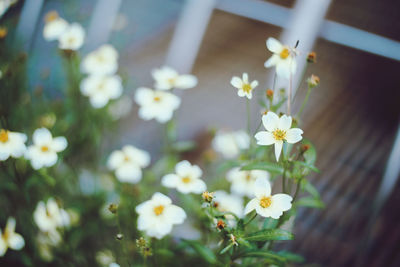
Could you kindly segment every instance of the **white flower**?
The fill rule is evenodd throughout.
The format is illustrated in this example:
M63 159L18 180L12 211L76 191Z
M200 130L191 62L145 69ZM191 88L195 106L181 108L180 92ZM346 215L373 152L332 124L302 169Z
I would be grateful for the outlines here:
M220 190L215 192L214 193L214 200L213 198L214 205L218 211L223 212L231 212L237 216L237 217L241 218L244 216L243 207L243 199L239 196L235 195L231 195L224 191ZM227 214L225 216L228 221L229 226L234 226L234 221L235 223L234 217L231 215Z
M138 183L142 177L142 173L141 169L147 167L150 163L150 156L148 152L139 149L135 147L130 145L126 145L121 150L117 150L111 153L111 155L109 156L107 164L109 169L117 171L115 173L118 180L122 182L134 183Z
M19 234L15 232L16 222L14 218L13 217L9 217L5 228L3 233L0 229L0 257L5 255L5 254L8 249L9 248L15 250L20 250L24 247L25 243L24 238Z
M112 46L108 44L101 46L97 49L88 54L82 61L81 68L84 73L100 75L108 75L115 74L118 68L118 53L116 49Z
M197 79L195 76L187 74L188 75L181 75L175 70L169 67L165 66L164 67L157 69L152 70L152 75L155 80L155 88L159 90L169 90L174 88L181 89L189 89L195 87L197 84Z
M148 120L155 119L160 123L164 123L170 120L173 115L173 111L177 109L180 105L180 98L170 93L159 91L155 91L151 89L142 87L138 88L135 94L135 101L141 106L139 110L139 117L144 120Z
M105 106L111 99L115 99L121 96L123 90L121 80L118 75L109 75L105 76L95 75L91 75L82 80L80 85L80 89L82 94L89 97L91 105L95 108L101 108Z
M161 182L163 186L171 188L176 188L180 192L185 194L190 193L195 193L199 194L204 192L206 189L206 185L203 180L199 179L202 175L202 170L196 165L191 165L189 161L184 160L176 164L175 169L176 174L168 174L163 177Z
M212 146L214 150L222 154L226 158L233 158L239 155L241 150L248 149L250 144L250 138L245 131L239 130L241 131L229 132L218 132L214 138L212 142Z
M261 216L266 217L270 217L274 219L278 219L283 213L291 208L292 204L291 205L292 198L290 195L284 194L279 194L271 195L271 186L267 179L263 178L258 178L255 183L256 187L254 192L256 197L251 200L245 207L245 214L249 213L255 209L257 213Z
M232 77L231 81L231 85L238 89L238 95L239 97L243 97L245 96L249 99L253 98L252 97L252 90L256 87L258 86L258 81L255 80L250 83L248 79L248 75L247 73L243 73L242 78L236 76Z
M47 203L40 201L37 205L33 215L34 220L38 227L41 231L46 232L52 233L58 228L65 227L70 225L70 219L69 215L65 210L60 208L57 203L53 198L47 199ZM56 237L58 235L54 234L52 236ZM53 238L56 239L58 238Z
M274 66L276 66L276 74L281 77L288 79L293 75L294 75L296 71L297 65L295 58L296 54L296 50L287 46L282 45L279 41L274 38L270 37L266 42L267 48L274 54L265 62L264 66L267 68Z
M260 170L256 170L244 171L240 170L240 168L233 168L228 172L226 177L229 182L231 182L231 187L230 189L232 193L242 196L252 197L254 195L255 187L255 182L257 178L264 178L268 180L271 178L268 172Z
M29 146L24 156L31 161L31 164L34 169L39 169L43 167L48 167L52 166L56 163L58 158L56 153L63 151L67 146L67 140L63 137L57 137L53 138L49 130L45 128L36 129L33 135L33 145Z
M153 237L160 239L169 233L170 233L174 224L182 224L186 218L186 214L183 209L175 205L173 205L171 199L163 194L158 192L157 192L152 196L151 200L146 201L136 206L136 211L139 215L137 224L138 230L145 231L148 236Z
M16 132L12 132L1 128L0 133L0 161L6 160L11 156L15 158L17 158L23 156L26 150L25 141L26 143L27 137L25 134Z
M43 35L46 41L53 41L59 39L62 34L66 31L69 25L67 21L57 16L58 17L53 17L48 21L46 21L43 31Z
M18 0L0 0L0 18L4 15L11 5L15 4Z
M270 145L275 144L275 153L276 159L278 162L282 150L283 142L285 141L292 144L301 141L303 132L300 128L292 128L291 130L292 118L293 117L284 115L279 118L276 114L272 112L268 112L267 114L262 116L262 121L264 126L267 131L262 131L258 132L255 136L258 145Z
M59 48L63 50L77 50L81 48L84 42L85 36L85 32L81 25L77 23L73 23L68 26L68 27L60 36L58 40L59 40Z

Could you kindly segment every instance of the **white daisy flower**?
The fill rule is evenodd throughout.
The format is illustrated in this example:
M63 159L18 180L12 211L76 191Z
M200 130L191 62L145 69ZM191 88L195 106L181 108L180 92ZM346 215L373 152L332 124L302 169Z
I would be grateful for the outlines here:
M68 27L60 36L58 39L59 41L59 48L63 50L77 50L81 48L84 42L85 36L85 32L83 28L80 24L76 23L71 23Z
M118 68L118 53L116 49L112 46L108 44L101 46L97 49L88 54L83 60L81 66L82 72L90 74L103 75L110 75L115 74Z
M256 197L251 200L245 207L245 214L249 213L255 209L258 214L263 217L270 217L274 219L278 219L283 213L285 211L289 210L292 206L291 202L293 198L289 195L285 194L279 194L271 195L271 186L267 179L263 178L258 178L255 183L256 185L256 189L254 192Z
M292 144L299 142L302 138L303 131L298 128L292 128L291 130L292 118L293 117L284 115L279 118L276 114L272 112L268 112L267 114L262 116L262 122L264 126L267 131L262 131L258 132L255 136L258 145L275 145L275 153L276 159L278 162L281 153L284 141Z
M231 169L227 174L226 177L229 182L231 182L231 187L230 189L232 193L242 196L253 197L255 189L255 182L257 178L264 178L268 180L270 179L270 174L266 171L258 170L242 171L239 167Z
M159 91L155 91L151 89L142 87L138 88L135 94L135 100L140 106L139 113L139 117L144 120L148 120L155 119L160 123L164 123L168 121L172 118L174 109L175 110L179 108L181 102L180 98L170 93Z
M156 192L151 199L140 204L136 207L136 211L139 215L137 224L138 230L145 231L148 236L153 237L160 239L171 232L173 224L182 224L186 218L186 214L183 209L175 205L173 205L171 199L163 194L158 192Z
M39 169L43 167L50 167L56 164L58 158L56 153L63 151L67 146L67 140L63 137L57 137L53 138L49 130L45 128L40 128L35 130L33 134L33 145L29 146L24 156L31 161L31 164L34 169Z
M117 150L111 153L108 159L107 165L110 170L115 170L115 173L118 180L122 182L133 183L133 184L137 183L141 180L142 176L142 170L140 169L147 167L150 163L150 156L148 152L139 149L135 147L130 145L126 145L121 150Z
M109 75L105 76L95 75L91 75L82 80L80 85L80 89L82 94L89 97L91 105L95 108L101 108L105 106L111 99L116 99L121 96L123 91L121 79L118 75Z
M35 222L40 230L44 232L48 232L52 233L54 231L58 228L66 227L70 225L70 218L68 213L64 209L60 208L56 201L52 198L47 200L47 203L40 201L37 205L33 215ZM53 235L56 236L56 234Z
M0 19L3 16L12 5L18 2L18 0L1 0L0 3Z
M219 131L215 136L212 142L212 146L214 150L222 154L226 158L233 158L239 155L241 150L249 149L250 143L250 138L245 131L239 130L240 131L229 132Z
M236 76L232 77L231 81L231 85L238 89L238 95L239 97L243 97L245 96L249 99L253 98L252 97L252 92L254 88L258 86L258 81L255 80L250 83L248 79L248 75L247 73L243 73L242 78Z
M163 177L161 182L163 186L171 188L176 188L180 192L184 194L192 193L196 193L198 194L203 193L206 189L206 185L204 181L199 178L202 176L202 170L196 165L192 165L186 160L176 163L175 170L176 174L168 174Z
M13 217L9 217L5 228L3 233L0 229L0 257L4 256L8 248L15 250L20 250L24 247L25 243L24 238L19 234L15 232L16 222L14 218Z
M293 75L294 75L296 71L297 65L295 58L296 54L296 50L288 46L282 45L279 41L274 38L270 37L266 42L267 48L274 54L265 62L264 66L267 68L274 66L276 67L276 74L281 77L288 79Z
M237 217L242 218L244 215L243 203L243 199L240 197L241 196L228 194L227 192L220 190L214 192L214 200L213 198L214 205L217 210L221 212L231 212L237 216ZM233 216L228 214L224 216L228 220L228 224L231 226L235 226L235 221Z
M25 141L26 142L27 141L27 137L25 134L16 132L12 132L4 129L0 129L0 161L7 160L10 156L16 158L23 156L26 151Z
M49 41L53 41L59 39L62 34L66 31L69 25L67 21L60 17L59 18L57 13L52 13L47 16L46 17L46 22L43 31L43 35L45 40Z
M169 90L174 88L179 89L189 89L195 87L197 84L197 78L193 75L181 75L175 70L169 67L165 66L164 67L157 69L152 70L152 75L155 80L155 88L159 90Z

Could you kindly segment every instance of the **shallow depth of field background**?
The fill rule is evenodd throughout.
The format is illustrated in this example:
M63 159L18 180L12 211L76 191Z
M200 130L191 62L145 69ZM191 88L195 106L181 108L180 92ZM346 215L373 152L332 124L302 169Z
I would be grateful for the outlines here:
M319 154L319 159L316 166L322 171L313 178L327 206L324 210L304 210L299 214L295 231L296 240L287 244L289 248L304 255L309 262L327 266L353 266L357 262L364 262L364 266L400 266L400 214L397 209L400 198L399 183L387 194L382 208L373 217L376 197L394 141L399 124L400 104L400 61L336 44L319 38L313 49L318 54L317 63L308 68L307 75L316 74L321 78L321 84L311 95L311 101L304 114L304 136L314 142ZM233 129L244 128L246 124L245 101L239 98L229 82L232 76L248 72L251 80L256 78L260 83L258 89L261 93L270 86L264 62L270 55L265 46L265 40L270 36L278 38L282 31L280 27L220 11L214 9L192 71L199 79L198 87L180 94L184 101L177 113L179 124L179 139L198 139L211 127ZM151 70L164 64L171 39L184 6L185 0L122 0L115 20L109 21L109 16L104 13L103 19L112 26L108 41L120 52L120 69L128 82L124 89L132 94L138 86L152 86ZM43 18L49 10L56 10L65 20L80 22L87 31L97 4L105 1L85 0L49 0L36 2L41 7L37 23L25 31L30 37L23 45L31 56L28 63L29 83L32 89L40 87L58 97L53 85L65 82L56 44L47 42L42 38ZM400 21L398 15L400 2L393 0L336 0L331 3L326 19L338 22L397 41L397 58L400 50ZM137 105L121 123L120 136L104 137L105 146L108 138L119 138L119 145L129 143L136 144L152 153L152 157L157 158L163 134L155 121L146 122L137 118ZM295 1L285 0L273 0L268 2L290 8L294 6ZM258 119L259 108L254 104L252 111L255 125ZM9 12L18 14L24 6L21 2ZM302 100L306 87L302 86L297 96ZM84 53L94 48L89 44L80 51ZM22 15L29 16L33 14L33 10ZM100 35L103 29L96 29ZM295 110L299 108L298 101Z

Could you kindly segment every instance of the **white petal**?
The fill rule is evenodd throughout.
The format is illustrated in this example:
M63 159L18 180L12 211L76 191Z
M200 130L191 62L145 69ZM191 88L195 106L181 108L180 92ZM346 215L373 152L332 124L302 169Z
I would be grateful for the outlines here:
M4 238L0 238L0 257L4 256L4 255L6 252L8 247L6 243L3 239ZM2 234L0 229L0 235Z
M280 210L281 211L286 211L290 209L291 209L292 205L291 203L293 199L292 198L290 195L284 194L276 194L272 196L272 203L271 208L275 210L276 209Z
M130 145L129 145L122 147L123 152L127 155L132 162L140 166L141 167L147 167L150 163L150 154L146 151L142 150Z
M275 152L276 160L279 161L279 159L282 149L283 145L283 141L279 140L275 142Z
M243 83L247 84L248 82L248 74L247 73L243 73L242 77Z
M163 186L171 188L175 188L177 185L177 184L179 177L175 174L168 174L164 176L163 175L161 182L161 183Z
M174 224L179 224L183 223L187 216L184 210L181 208L175 205L171 205L167 207L165 211L165 215L169 218L170 218L170 222Z
M239 97L243 97L247 94L241 89L240 88L237 92L237 93Z
M135 207L135 211L139 214L145 213L151 209L152 205L151 200L147 200L149 201L146 201L140 204ZM141 230L143 229L138 229Z
M5 232L8 233L14 233L15 231L16 222L15 218L11 217L9 217L6 224Z
M262 121L265 128L267 130L271 132L278 128L279 124L279 119L278 115L277 115L273 112L269 111L267 114L262 116Z
M259 200L256 198L253 199L247 203L247 204L245 208L244 213L245 215L249 213L255 209L256 209L256 208L259 204Z
M47 143L51 142L52 138L52 136L49 130L45 128L38 128L40 129L36 129L33 134L33 140L34 144L39 145L43 144L47 144Z
M250 85L253 89L258 86L259 82L256 80L254 80Z
M278 128L284 131L288 131L286 130L290 129L292 122L292 117L290 116L285 115L281 116L279 120L279 124Z
M264 177L258 177L254 184L255 186L255 196L258 198L267 197L271 195L271 186L268 180Z
M267 47L271 52L279 54L282 51L283 47L281 43L276 39L272 37L271 37L267 39L266 44Z
M25 244L25 242L23 238L20 234L14 233L8 237L8 243L10 248L15 250L19 250L23 248Z
M264 67L267 68L274 66L278 64L279 61L280 63L280 59L278 55L275 54L273 55L264 63Z
M159 192L157 192L153 194L152 199L154 201L158 203L163 203L164 205L168 205L172 203L171 199L167 196Z
M186 175L190 174L192 167L192 166L189 161L185 160L182 161L177 163L175 167L175 170L178 175L182 177L186 176Z
M56 151L56 152L60 152L64 150L67 146L67 141L65 137L57 137L53 139L52 144L52 149Z
M277 76L282 77L280 78L290 79L291 76L291 72L289 62L288 60L283 60L285 61L280 61L276 66L276 72Z
M194 87L197 85L198 81L196 77L192 75L180 75L175 81L175 87L179 89L189 89Z
M145 105L149 103L153 102L154 95L154 91L148 88L142 87L141 87L137 89L135 95L135 100L137 104L141 105Z
M199 194L204 192L205 190L206 192L207 187L204 181L200 179L195 179L192 183L192 184L193 187L192 192L195 193Z
M124 161L124 157L125 157L123 152L118 150L117 151L113 151L109 157L107 163L108 168L111 170L113 170L119 167Z
M275 140L272 133L265 131L259 131L255 136L258 145L271 145L275 143Z
M295 143L299 142L302 138L303 131L301 129L297 128L292 128L294 129L289 129L286 134L286 141L289 143Z
M122 182L133 183L133 184L137 183L141 180L142 176L142 172L140 168L135 164L123 164L123 165L117 168L116 171L116 175L118 180Z
M233 78L232 76L231 82L230 82L232 86L234 86L236 88L241 89L243 84L242 80L239 77L235 76Z

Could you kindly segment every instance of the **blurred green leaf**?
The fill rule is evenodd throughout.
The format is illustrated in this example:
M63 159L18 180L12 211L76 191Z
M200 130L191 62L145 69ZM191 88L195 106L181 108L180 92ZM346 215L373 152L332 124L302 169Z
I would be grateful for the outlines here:
M291 233L287 231L279 229L266 229L252 233L245 237L244 238L249 241L262 241L281 240L293 240L295 236Z
M179 141L181 142L177 142L173 144L172 144L171 148L176 152L186 152L192 150L196 148L196 143L192 141Z
M190 246L206 261L211 264L215 264L217 261L217 259L215 255L212 250L211 250L202 244L197 241L191 240L182 239L182 242L186 243Z
M264 221L263 228L266 229L271 229L276 228L277 224L278 224L278 220L276 219L270 218L266 218Z
M315 198L320 199L320 195L318 191L308 180L304 179L301 182L302 189L303 189L310 194Z
M277 103L278 104L272 105L271 110L271 111L275 112L286 102L287 98L284 98Z
M283 266L286 262L286 261L285 257L271 251L257 250L248 250L240 255L239 258L247 257L251 257L264 258L270 260L272 260L273 263L278 265L279 266Z
M304 152L303 156L304 156L306 162L311 165L314 165L316 160L317 155L316 150L314 146L309 140L305 139L303 139L302 144L310 145L308 150Z
M266 162L260 162L258 163L253 163L246 165L241 168L241 170L264 170L272 173L279 174L283 174L284 168L279 165L274 163Z
M288 251L280 251L276 253L285 258L288 262L303 263L305 261L304 257L298 254L293 253Z
M300 165L304 167L317 173L320 173L320 170L318 168L311 164L304 162L300 161L296 161L295 163Z
M233 247L234 243L230 243L229 245L224 248L220 251L220 254L222 254L226 253L229 249Z
M296 205L298 206L302 206L316 208L324 208L325 206L325 204L319 199L314 198L310 197L305 197L296 201Z

